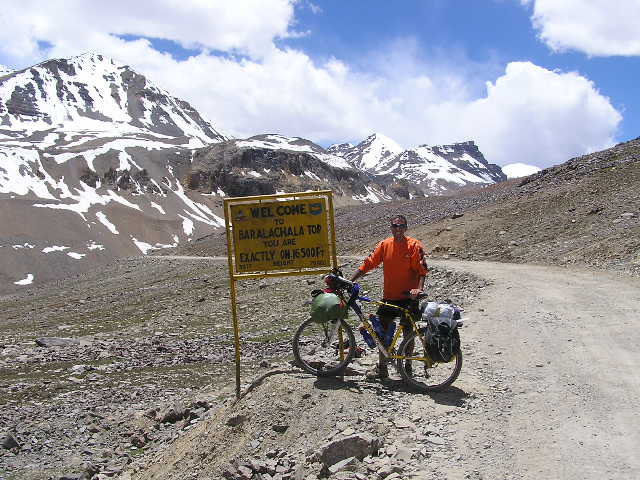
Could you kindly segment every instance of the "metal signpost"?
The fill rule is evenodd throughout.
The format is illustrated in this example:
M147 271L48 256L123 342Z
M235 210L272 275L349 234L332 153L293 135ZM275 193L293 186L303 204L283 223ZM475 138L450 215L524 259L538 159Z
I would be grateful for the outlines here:
M224 199L224 203L232 313L235 343L236 363L236 398L240 397L240 350L236 298L236 280L242 278L271 277L325 273L337 265L332 191L317 191L296 193L232 198Z

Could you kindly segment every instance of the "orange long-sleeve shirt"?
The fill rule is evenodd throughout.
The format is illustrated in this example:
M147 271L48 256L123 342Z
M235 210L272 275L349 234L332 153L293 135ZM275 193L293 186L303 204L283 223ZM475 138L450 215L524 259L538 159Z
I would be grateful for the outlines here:
M405 299L409 297L403 292L419 287L420 276L426 276L428 271L421 242L411 237L405 237L403 241L396 241L393 236L378 243L375 249L364 261L360 269L364 274L383 263L384 273L384 298L390 300Z

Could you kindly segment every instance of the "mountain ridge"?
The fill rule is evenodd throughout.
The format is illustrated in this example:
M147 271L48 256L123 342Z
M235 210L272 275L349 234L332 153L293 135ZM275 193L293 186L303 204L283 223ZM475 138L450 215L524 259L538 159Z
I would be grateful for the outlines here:
M357 145L345 144L336 144L329 147L327 151L342 157L354 167L375 174L389 174L409 181L419 186L425 194L439 194L473 184L490 184L508 179L499 166L489 163L473 141L460 142L448 145L430 146L426 145L405 149L387 136L375 132Z

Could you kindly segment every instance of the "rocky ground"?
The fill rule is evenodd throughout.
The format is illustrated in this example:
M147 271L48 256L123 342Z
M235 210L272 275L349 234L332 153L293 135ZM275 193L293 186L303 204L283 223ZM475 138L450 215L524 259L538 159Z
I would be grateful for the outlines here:
M0 353L0 427L5 445L0 451L0 478L54 478L79 475L87 468L112 476L133 460L186 433L191 427L216 412L229 398L235 398L234 353L226 263L204 259L180 260L151 257L118 261L104 270L0 299L2 315ZM311 290L322 286L321 277L317 276L239 281L239 307L241 326L243 388L273 366L292 370L290 341L297 325L305 319L308 308L305 304ZM486 283L471 276L435 269L430 279L431 292L468 305ZM364 282L378 295L379 272ZM356 269L355 261L347 259L346 271Z
M239 281L239 306L242 340L242 398L235 404L234 357L226 263L204 258L192 260L152 257L120 260L102 269L0 299L0 479L120 478L311 479L315 477L375 479L412 478L532 478L532 472L519 466L516 453L525 445L503 443L502 432L516 397L535 383L521 383L517 392L509 385L517 381L537 382L536 365L528 376L512 370L503 357L504 345L486 343L487 322L470 322L463 332L464 373L449 392L429 397L406 391L396 376L386 383L364 381L363 372L376 358L370 354L356 362L346 380L314 380L291 364L290 341L296 326L306 317L308 292L323 285L319 276ZM635 140L611 150L575 159L522 181L514 181L449 197L337 210L336 219L340 253L365 254L376 240L388 234L386 221L391 212L404 212L410 219L411 234L423 240L432 258L443 258L560 265L567 269L588 265L594 278L611 269L627 275L640 275L640 140ZM489 299L506 295L480 273L464 273L445 265L433 269L427 284L434 298L450 298L466 307L471 318L482 316ZM224 237L214 234L172 254L224 255ZM364 285L374 297L379 295L380 271L365 278ZM335 451L356 452L335 467ZM359 261L347 258L344 272L353 272ZM530 305L524 312L534 318L542 308ZM538 336L550 319L540 314ZM599 478L634 478L615 474ZM517 296L527 296L525 286Z

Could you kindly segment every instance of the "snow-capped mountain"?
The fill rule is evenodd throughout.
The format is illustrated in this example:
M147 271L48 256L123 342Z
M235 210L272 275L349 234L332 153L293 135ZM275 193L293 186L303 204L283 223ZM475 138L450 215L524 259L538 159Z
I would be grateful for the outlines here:
M374 174L391 175L399 179L404 179L419 186L425 194L441 194L471 184L486 184L507 180L499 166L488 163L473 141L439 146L421 146L405 150L394 141L386 136L376 133L371 135L356 146L345 144L333 145L326 150L332 153L341 156L352 165Z
M214 198L190 193L183 184L184 175L189 171L193 149L228 139L186 102L170 95L130 68L96 54L87 54L71 59L49 60L33 67L0 76L0 226L0 289L60 277L124 255L139 255L208 233L224 224Z
M187 136L204 144L225 139L224 135L217 131L189 104L168 94L128 67L97 54L89 53L74 58L50 60L30 68L10 73L0 84L0 127L25 134L64 126L65 131L97 131L117 135L125 133L152 133L171 138Z

